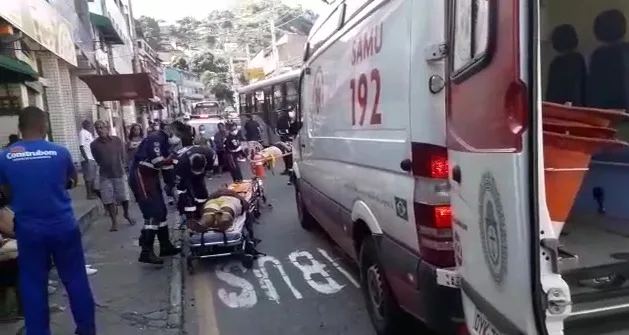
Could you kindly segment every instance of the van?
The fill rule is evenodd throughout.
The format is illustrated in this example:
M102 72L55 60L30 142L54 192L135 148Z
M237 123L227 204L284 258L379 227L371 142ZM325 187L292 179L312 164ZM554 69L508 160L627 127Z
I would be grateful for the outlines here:
M300 82L301 128L294 150L297 206L302 227L309 229L317 223L360 265L363 289L367 308L378 334L399 334L399 318L407 312L434 328L451 334L462 326L463 314L453 251L446 140L445 89L445 60L440 56L445 40L445 2L441 0L403 1L376 1L341 1L315 23L306 46L305 63Z
M603 190L623 195L623 159L628 158L625 110L629 109L629 49L626 31L629 2L609 0L349 0L338 1L314 25L306 45L305 62L300 80L300 130L295 145L295 193L301 225L308 230L319 224L359 266L366 306L378 334L397 334L398 317L406 312L433 329L447 333L482 334L625 334L629 328L629 240L625 221L609 218L601 205ZM594 177L601 162L615 168L614 178ZM598 212L588 211L580 202L599 203Z

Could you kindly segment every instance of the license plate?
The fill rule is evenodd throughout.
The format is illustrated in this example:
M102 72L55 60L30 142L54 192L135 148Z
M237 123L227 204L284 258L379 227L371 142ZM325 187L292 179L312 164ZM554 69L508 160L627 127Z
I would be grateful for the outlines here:
M475 332L479 335L501 335L495 328L487 319L484 315L477 311L475 314L473 328Z

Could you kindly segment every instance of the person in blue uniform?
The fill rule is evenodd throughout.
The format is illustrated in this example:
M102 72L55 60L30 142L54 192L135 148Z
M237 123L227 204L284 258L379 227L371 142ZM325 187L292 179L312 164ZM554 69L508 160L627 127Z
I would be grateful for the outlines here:
M77 174L70 153L67 148L45 140L48 124L47 113L36 107L27 107L19 112L18 126L23 138L2 152L0 156L0 183L2 191L15 215L15 232L19 253L18 261L20 290L24 313L26 329L26 335L51 335L49 323L48 286L49 271L53 262L68 294L71 310L76 326L76 335L96 335L95 322L95 305L85 269L85 260L79 227L74 215L71 198L67 189L77 186Z
M187 219L197 218L199 213L200 208L208 199L208 194L206 182L206 175L214 170L218 165L218 156L211 147L199 145L193 145L194 141L191 131L189 134L182 136L182 143L184 147L178 152L176 166L175 164L176 187L178 198L177 202L179 213Z
M159 265L163 264L163 260L154 253L153 246L155 238L158 238L160 246L160 257L172 256L180 253L180 249L172 245L169 236L169 229L167 219L167 210L160 182L160 170L167 166L172 166L174 162L169 141L170 126L150 133L140 144L131 165L129 175L129 184L144 217L145 223L140 237L141 253L138 262Z

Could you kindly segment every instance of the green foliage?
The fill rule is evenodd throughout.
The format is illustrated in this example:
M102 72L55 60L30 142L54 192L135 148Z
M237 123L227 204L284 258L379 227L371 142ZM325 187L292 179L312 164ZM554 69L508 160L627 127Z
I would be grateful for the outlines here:
M220 101L224 101L233 106L235 102L234 96L235 92L229 85L222 83L218 83L211 88L210 91L216 98L216 99Z
M202 74L207 71L214 72L227 72L229 68L228 64L226 60L222 58L216 58L213 53L207 51L200 53L193 56L190 60L190 70L198 74Z
M142 16L136 20L136 26L141 33L141 35L154 50L159 50L159 45L161 41L162 34L159 25L160 21L150 17Z

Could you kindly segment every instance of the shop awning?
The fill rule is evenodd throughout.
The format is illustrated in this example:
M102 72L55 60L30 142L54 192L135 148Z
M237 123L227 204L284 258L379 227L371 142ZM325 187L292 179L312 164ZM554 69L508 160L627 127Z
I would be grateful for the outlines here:
M27 63L18 59L4 55L0 55L0 83L13 83L28 82L37 81L39 77L38 73Z
M101 31L105 42L112 44L124 44L121 34L118 30L112 19L107 16L93 13L90 13L90 19L94 27Z
M149 73L138 73L134 74L123 74L101 75L88 75L78 77L86 83L98 101L121 101L126 100L147 101L154 97L153 85L148 74Z

